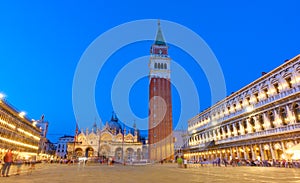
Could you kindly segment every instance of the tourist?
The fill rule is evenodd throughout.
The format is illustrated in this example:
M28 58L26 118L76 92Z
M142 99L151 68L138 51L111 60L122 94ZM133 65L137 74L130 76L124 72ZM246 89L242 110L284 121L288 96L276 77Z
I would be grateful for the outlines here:
M184 158L184 168L187 168L187 160L188 159Z
M4 159L4 163L5 163L2 169L2 176L5 177L9 177L9 173L10 167L13 161L13 156L12 151L10 148L6 154L5 153Z
M182 168L182 161L183 161L181 157L177 158L178 167L181 168Z
M223 158L223 161L226 168L228 163L226 159L226 158Z
M16 175L20 175L21 171L21 167L23 163L23 162L20 158L19 156L16 161L17 171Z
M220 157L217 157L216 164L216 166L221 166L221 161Z

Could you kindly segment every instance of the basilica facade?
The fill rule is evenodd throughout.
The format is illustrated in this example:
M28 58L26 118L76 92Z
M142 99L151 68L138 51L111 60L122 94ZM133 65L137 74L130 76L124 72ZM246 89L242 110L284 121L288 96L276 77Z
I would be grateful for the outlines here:
M135 124L134 123L133 128L123 128L116 115L113 113L111 120L107 122L104 128L100 130L95 124L91 130L87 129L84 131L82 130L75 135L75 141L68 144L68 156L85 157L92 159L96 159L107 160L108 158L112 158L117 162L133 162L143 160L147 158L147 148L139 139L139 134Z
M288 159L286 150L292 147L300 142L300 55L297 56L284 62L284 63L268 73L263 73L261 77L225 98L214 105L195 116L188 121L188 140L184 152L185 157L192 160L207 159L213 159L217 157L232 159L259 160L277 160Z

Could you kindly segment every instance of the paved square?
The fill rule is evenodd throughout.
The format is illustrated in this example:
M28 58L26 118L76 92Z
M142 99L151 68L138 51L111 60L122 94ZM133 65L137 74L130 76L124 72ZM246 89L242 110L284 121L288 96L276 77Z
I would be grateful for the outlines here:
M224 182L228 182L232 183L239 182L265 182L280 183L284 182L289 183L293 183L300 182L300 169L292 168L259 167L214 167L210 165L204 167L196 166L191 166L186 169L182 168L178 168L176 164L163 164L132 166L126 165L128 166L117 165L111 166L95 164L86 165L85 167L76 165L46 164L41 164L36 166L36 168L29 176L27 173L28 167L23 166L21 175L16 176L12 175L9 177L0 177L0 182L7 183L65 183L69 182L74 183L84 183L109 182L117 183L121 182L136 183L152 183L156 182L165 183L173 182L179 183ZM12 167L11 174L15 173L15 167Z

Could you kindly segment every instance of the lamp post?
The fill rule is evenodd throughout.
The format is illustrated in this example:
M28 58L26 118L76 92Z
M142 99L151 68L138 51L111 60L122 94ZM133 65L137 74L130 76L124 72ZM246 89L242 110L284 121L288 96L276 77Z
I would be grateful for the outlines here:
M99 134L98 147L98 157L100 160L100 153L101 147L100 149L101 141L101 134L102 122L100 118L100 127Z
M123 165L125 165L124 151L124 140L125 130L124 125L123 123L123 127L122 140L122 157Z

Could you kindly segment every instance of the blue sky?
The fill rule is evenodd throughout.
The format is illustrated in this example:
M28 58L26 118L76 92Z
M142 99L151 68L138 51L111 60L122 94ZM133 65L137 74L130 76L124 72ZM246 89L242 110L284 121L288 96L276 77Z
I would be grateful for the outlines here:
M6 100L20 110L24 110L30 118L38 119L43 113L50 123L48 137L53 141L65 134L74 135L75 123L75 117L72 104L72 95L73 79L78 62L89 45L98 37L110 29L127 22L145 19L159 19L173 22L183 25L198 34L206 43L214 53L222 69L226 83L227 95L237 90L259 77L263 71L267 72L282 64L285 60L293 57L300 53L299 47L300 39L299 33L300 27L299 1L272 2L266 1L193 1L113 1L50 1L46 2L38 1L25 2L14 1L0 2L0 61L1 65L0 80L0 91L6 95ZM114 53L107 61L99 74L95 88L95 97L98 111L103 122L109 120L113 109L110 98L112 82L119 70L133 59L148 55L152 41L144 41L128 45ZM202 69L196 65L192 57L174 45L170 45L170 56L187 71L193 79L199 93L200 111L210 106L211 102L210 86ZM144 77L138 80L130 91L129 104L135 115L141 118L147 117L148 111L148 78ZM181 106L179 97L180 93L173 87L173 106L174 124L178 119ZM80 119L81 128L91 127L89 123L84 123L85 119ZM99 125L99 119L92 117ZM184 124L176 128L185 128ZM120 40L112 39L113 43ZM191 113L190 117L196 114ZM149 64L146 60L145 65Z

